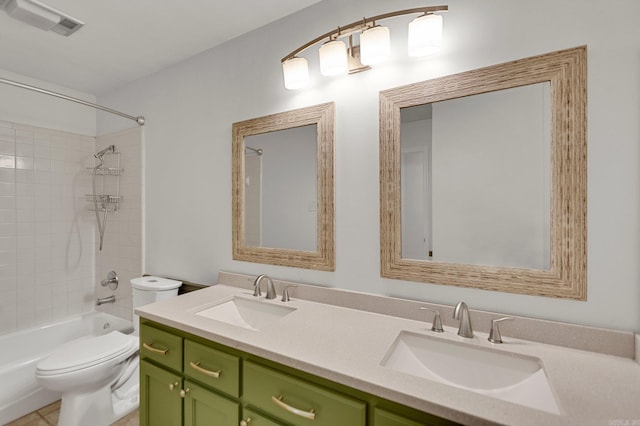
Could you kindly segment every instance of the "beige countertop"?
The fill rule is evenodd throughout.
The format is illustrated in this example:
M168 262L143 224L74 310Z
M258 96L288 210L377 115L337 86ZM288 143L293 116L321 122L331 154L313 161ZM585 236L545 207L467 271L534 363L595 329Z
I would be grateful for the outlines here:
M455 328L445 326L445 333L430 332L430 323L293 298L286 305L297 310L257 332L196 315L200 311L235 296L252 298L250 290L219 284L215 286L135 309L140 316L303 371L451 420L466 424L566 425L640 425L640 364L628 358L584 351L505 337L503 345L493 345L487 341L487 334L477 332L472 340L459 337ZM535 357L541 360L561 413L557 415L406 374L381 366L381 362L402 330L446 340L493 348L508 353ZM278 298L264 303L285 304Z

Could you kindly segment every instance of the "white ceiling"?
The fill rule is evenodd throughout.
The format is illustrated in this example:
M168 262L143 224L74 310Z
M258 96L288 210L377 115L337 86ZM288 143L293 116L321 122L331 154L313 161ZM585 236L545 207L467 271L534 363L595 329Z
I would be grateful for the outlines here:
M4 11L0 12L0 69L97 95L104 93L162 69L317 2L320 0L238 0L232 1L208 0L40 0L44 3L86 23L84 27L68 37L38 29L11 18Z

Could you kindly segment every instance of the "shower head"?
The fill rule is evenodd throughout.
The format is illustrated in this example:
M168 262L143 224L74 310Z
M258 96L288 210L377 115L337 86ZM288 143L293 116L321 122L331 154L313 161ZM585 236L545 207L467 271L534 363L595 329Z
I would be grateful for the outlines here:
M106 148L102 150L95 154L94 155L95 158L101 160L104 155L108 153L112 153L115 152L115 145L111 145Z

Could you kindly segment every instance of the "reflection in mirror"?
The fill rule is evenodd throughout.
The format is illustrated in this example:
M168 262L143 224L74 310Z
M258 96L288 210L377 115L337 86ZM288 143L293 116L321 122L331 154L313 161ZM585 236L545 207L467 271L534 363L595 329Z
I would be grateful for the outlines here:
M334 189L333 185L334 103L328 103L253 119L233 124L233 171L232 175L233 197L233 258L237 260L323 270L334 270L335 261L334 246Z
M549 186L550 160L550 84L546 82L460 98L402 108L400 135L401 144L402 258L480 265L516 267L548 270L550 266L550 190Z
M315 124L249 136L245 137L245 225L244 242L247 246L282 248L300 250L315 251L317 246L317 160L317 126Z
M380 154L381 276L389 278L525 294L586 300L586 46L523 59L380 92Z

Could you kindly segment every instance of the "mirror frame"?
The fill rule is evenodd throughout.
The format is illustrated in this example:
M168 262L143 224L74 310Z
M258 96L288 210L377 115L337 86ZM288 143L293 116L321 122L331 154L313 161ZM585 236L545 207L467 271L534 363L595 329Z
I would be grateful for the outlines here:
M403 86L380 92L380 199L381 277L529 295L586 300L587 294L587 152L586 129L587 89L587 46L581 46ZM407 259L401 258L401 185L400 108L408 107L532 84L550 82L551 114L551 184L550 269L546 270L463 264Z
M334 148L335 106L333 102L317 105L233 123L232 128L232 201L233 259L252 262L329 271L335 271L334 224ZM244 244L244 208L245 204L244 187L244 161L245 137L314 124L317 125L317 251L312 251L250 246Z

